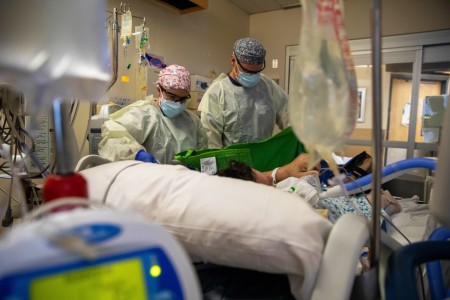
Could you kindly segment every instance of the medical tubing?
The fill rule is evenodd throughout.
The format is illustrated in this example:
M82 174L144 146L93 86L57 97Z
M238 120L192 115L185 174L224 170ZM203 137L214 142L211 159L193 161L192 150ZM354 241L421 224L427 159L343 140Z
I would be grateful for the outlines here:
M118 171L112 179L108 185L106 190L102 199L102 203L105 204L110 190L115 181L120 174L124 171L129 168L143 163L144 162L138 161L137 163L129 165Z
M383 168L382 173L382 177L384 178L405 170L419 168L423 168L431 170L435 170L436 165L436 161L432 159L422 158L411 158L394 163L387 166ZM349 191L355 190L360 186L364 186L370 184L372 180L372 174L370 174L356 180L356 182L352 182L345 184L345 188Z
M411 244L411 242L405 234L391 221L389 217L387 217L380 213L380 216L394 228L408 243L409 244ZM367 196L361 186L358 187L361 193L367 201L369 204L370 202ZM357 181L350 176L348 178L354 182L356 182Z
M362 216L367 219L370 220L370 218L366 217L364 214L360 209L355 203L358 200L357 197L352 197L351 199L347 192L347 194L344 195L345 199L355 210L357 214L358 215ZM363 192L361 185L360 187L359 185L359 189L363 194L362 194L366 201L371 205L371 201L369 201L368 197ZM349 179L353 181L356 181L350 176L348 176ZM382 217L382 212L380 209L380 214Z
M20 179L19 174L19 170L17 166L13 166L12 169L11 186L11 194L14 190L17 194L18 202L19 202L21 211L21 216L25 216L27 213L27 202L25 194L25 191ZM12 193L9 197L11 198L12 197Z
M407 170L419 168L423 168L431 170L435 170L436 166L436 160L427 158L410 158L389 165L385 167L382 171L382 181L383 183L388 181L399 176L407 171ZM365 190L369 189L372 179L372 174L370 174L351 182L344 185L348 193L354 193L360 190L360 189ZM343 194L342 188L339 186L335 186L318 195L321 199L340 196Z
M5 190L1 189L4 193L5 196L3 196L0 200L0 215L2 219L2 226L5 227L9 227L13 221L12 214L11 202L12 198L12 190L11 192L12 184L12 180L10 183L10 188L8 192L4 191ZM7 198L5 198L6 195Z
M44 167L43 165L39 160L36 155L34 151L25 143L24 142L21 146L24 151L36 166L39 170L41 175L45 178L49 175L46 171L49 167L50 166ZM20 153L19 154L22 158L22 154Z
M78 153L77 160L79 161L81 158L87 140L92 137L89 136L90 130L90 125L92 118L93 115L96 115L91 113L88 114L88 119L86 123L86 128L84 132L84 136L83 141L81 145L80 149ZM91 102L91 107L92 109L93 105Z
M80 100L79 99L75 99L73 100L72 100L69 114L70 116L70 118L69 123L72 128L75 121L78 114L78 112L80 104Z

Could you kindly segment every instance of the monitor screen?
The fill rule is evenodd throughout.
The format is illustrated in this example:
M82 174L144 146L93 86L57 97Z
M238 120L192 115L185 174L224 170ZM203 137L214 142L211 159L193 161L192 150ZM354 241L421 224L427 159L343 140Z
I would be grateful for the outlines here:
M178 274L172 260L163 248L155 247L129 252L119 253L109 256L100 257L94 260L81 259L66 263L48 262L48 264L41 267L30 267L29 270L9 273L0 278L0 299L47 300L54 300L58 299L71 300L80 299L84 300L143 299L183 299L183 290L181 284L181 274Z
M30 299L34 300L45 299L49 300L56 299L74 300L79 299L91 300L98 299L131 299L142 300L147 299L146 294L144 271L140 259L129 259L97 266L88 267L78 270L74 270L38 278L33 280L30 285Z

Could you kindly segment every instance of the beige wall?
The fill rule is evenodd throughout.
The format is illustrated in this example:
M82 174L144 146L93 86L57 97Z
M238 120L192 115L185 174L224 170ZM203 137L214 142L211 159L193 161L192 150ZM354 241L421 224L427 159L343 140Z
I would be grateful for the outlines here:
M446 0L391 0L387 1L382 1L382 32L383 36L422 32L446 29L450 29L450 20L449 16L450 8L450 1ZM371 7L372 1L368 0L348 0L344 2L348 36L351 39L366 38L370 37L370 33Z
M301 19L301 9L289 9L287 10L280 10L271 12L252 15L250 17L250 36L251 36L259 40L265 47L267 51L266 56L267 65L264 73L274 79L279 79L280 86L284 87L285 55L287 45L297 45L299 40ZM278 59L278 69L272 69L272 59Z
M267 60L269 64L264 72L271 77L280 79L280 85L284 88L285 60L285 46L299 44L302 8L291 9L250 15L250 36L257 38L264 44L267 50ZM422 32L446 29L450 29L450 1L446 0L391 0L382 2L382 32L383 36ZM344 0L346 30L349 39L369 38L371 33L370 23L371 15L370 6L372 2L368 0ZM280 63L278 69L271 69L271 62L276 57Z

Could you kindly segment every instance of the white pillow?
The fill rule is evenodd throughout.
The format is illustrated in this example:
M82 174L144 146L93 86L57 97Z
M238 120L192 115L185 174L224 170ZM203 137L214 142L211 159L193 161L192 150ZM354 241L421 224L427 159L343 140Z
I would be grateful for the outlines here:
M246 181L209 175L189 170L182 166L161 165L131 161L122 161L94 167L81 172L88 181L90 197L94 200L106 199L106 203L120 209L129 209L140 212L151 221L159 222L182 243L194 261L199 260L228 266L244 268L266 272L288 274L292 293L297 299L309 299L314 285L327 235L332 227L331 223L316 212L304 201L293 195L269 186Z

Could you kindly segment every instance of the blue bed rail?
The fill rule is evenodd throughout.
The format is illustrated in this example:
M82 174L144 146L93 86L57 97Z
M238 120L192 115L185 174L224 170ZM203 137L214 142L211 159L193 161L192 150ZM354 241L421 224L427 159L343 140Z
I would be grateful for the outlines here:
M440 260L450 260L450 241L425 241L407 245L392 253L388 261L388 266L385 281L386 300L393 300L404 299L413 300L420 300L416 278L416 268L423 263Z
M440 300L445 298L450 297L450 290L446 289L443 276L442 269L440 261L433 261L426 264L427 275L429 283L430 293L432 300ZM428 240L433 241L447 241L450 237L450 228L446 227L440 227L433 231L430 235Z

